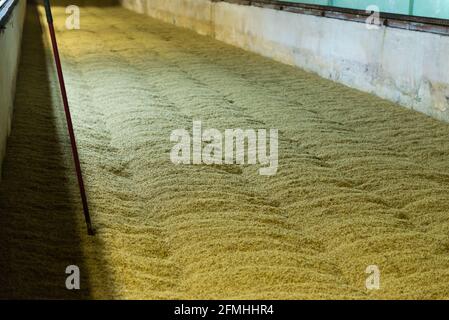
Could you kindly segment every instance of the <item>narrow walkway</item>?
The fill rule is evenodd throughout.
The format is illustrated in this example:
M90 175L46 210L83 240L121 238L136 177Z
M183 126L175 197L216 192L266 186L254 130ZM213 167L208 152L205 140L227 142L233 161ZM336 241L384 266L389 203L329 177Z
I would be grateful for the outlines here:
M332 298L449 298L449 125L377 98L322 79L316 76L117 7L82 7L81 30L69 31L64 28L65 16L63 7L55 9L55 19L93 218L98 234L95 238L86 237L51 53L46 34L42 36L35 9L30 5L25 28L25 43L19 77L15 115L0 191L0 297L175 298ZM175 166L170 161L170 132L179 128L192 129L192 120L199 120L208 128L279 128L279 171L274 177L259 176L257 166ZM79 265L83 276L83 292L68 292L64 287L66 265ZM377 264L381 271L381 290L368 292L365 288L366 267Z

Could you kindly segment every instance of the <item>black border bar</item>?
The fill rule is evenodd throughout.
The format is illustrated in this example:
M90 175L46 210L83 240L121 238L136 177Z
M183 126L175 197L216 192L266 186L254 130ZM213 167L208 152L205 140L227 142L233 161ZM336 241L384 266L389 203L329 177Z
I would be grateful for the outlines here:
M202 319L207 320L215 319L228 320L281 320L319 318L338 317L350 318L379 317L392 316L396 311L403 318L411 316L424 318L439 311L443 312L447 309L448 301L340 301L253 301L209 301L201 300L195 301L189 300L167 301L53 301L0 301L0 307L5 315L9 310L17 317L22 312L28 316L31 309L35 316L41 313L46 317L56 315L60 318L66 317L85 319L93 316L97 313L103 319L109 314L113 314L117 318L129 319L135 314L145 319L194 320ZM218 313L220 305L236 306L241 305L272 305L273 313L267 314L242 314L231 313L232 308L222 314ZM208 308L206 316L199 314L185 314L187 308L197 307ZM184 314L176 314L176 308L184 308Z

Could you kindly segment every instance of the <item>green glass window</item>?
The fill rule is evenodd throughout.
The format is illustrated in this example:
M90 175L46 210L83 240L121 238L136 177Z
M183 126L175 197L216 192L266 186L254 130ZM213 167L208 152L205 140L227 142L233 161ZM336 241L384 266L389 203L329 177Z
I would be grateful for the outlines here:
M399 14L442 19L449 19L449 0L291 0L287 2L334 6L337 7L364 10L373 5L377 6L381 12L394 13Z

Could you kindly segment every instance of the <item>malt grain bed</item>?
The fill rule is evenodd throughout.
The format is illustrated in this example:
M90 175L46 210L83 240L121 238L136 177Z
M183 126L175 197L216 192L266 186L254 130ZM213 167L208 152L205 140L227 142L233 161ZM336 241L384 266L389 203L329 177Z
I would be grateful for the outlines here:
M44 19L42 8L28 7L13 126L0 189L0 297L90 298L286 298L449 298L449 251L449 126L391 103L193 33L116 7L82 7L81 31L69 31L64 28L65 14L62 6L55 9L55 20L94 223L99 231L95 238L86 237L47 33L41 31L37 15ZM227 128L279 128L280 168L274 177L259 176L255 166L174 166L169 159L171 130L182 128L191 130L192 120L201 120L204 126L223 130ZM64 286L66 265L78 264L83 277L81 292L68 292ZM381 269L381 290L368 292L365 288L365 267L375 264Z

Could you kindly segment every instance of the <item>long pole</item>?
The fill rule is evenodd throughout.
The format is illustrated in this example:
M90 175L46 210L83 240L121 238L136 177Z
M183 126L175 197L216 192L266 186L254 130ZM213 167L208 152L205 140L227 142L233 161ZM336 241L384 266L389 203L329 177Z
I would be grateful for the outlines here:
M58 47L54 28L50 2L49 0L44 0L47 19L54 55L55 62L57 70L61 93L66 117L67 125L71 143L72 153L75 165L78 183L80 191L83 208L87 229L89 235L94 235L95 232L92 226L89 210L85 188L82 173L73 126L71 116L64 80Z

